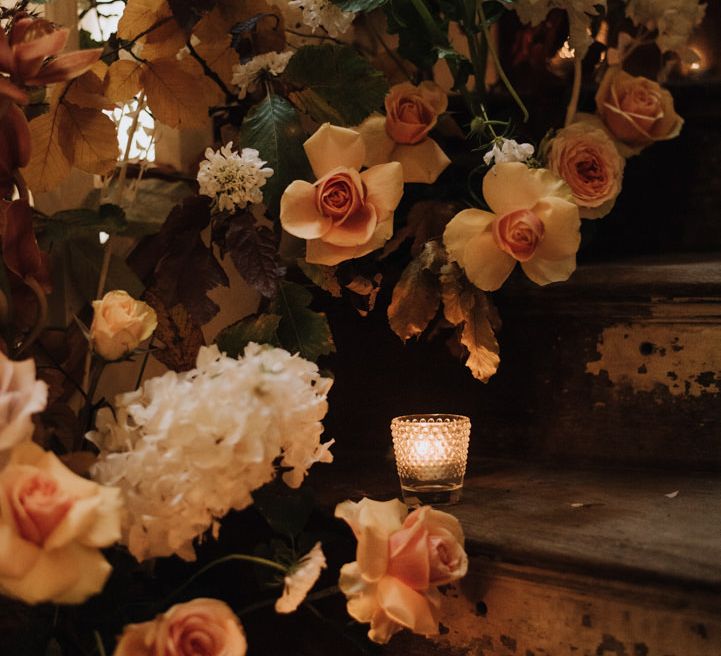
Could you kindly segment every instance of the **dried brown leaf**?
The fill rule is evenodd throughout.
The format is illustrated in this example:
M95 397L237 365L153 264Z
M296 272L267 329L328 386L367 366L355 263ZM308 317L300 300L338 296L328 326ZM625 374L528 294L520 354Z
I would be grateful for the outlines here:
M70 174L71 164L63 151L59 138L60 118L63 110L59 104L51 104L50 111L32 120L29 124L31 139L31 157L27 167L22 171L28 185L33 192L40 192L49 191L59 185Z
M152 27L162 19L171 16L170 8L165 0L128 0L121 18L118 25L118 37L127 40L131 40Z
M413 239L411 251L414 256L421 252L425 243L431 240L441 237L448 222L460 210L456 204L442 201L430 200L424 200L415 204L408 213L405 226L398 230L391 240L386 243L381 257L385 258L399 248L402 243L408 239Z
M233 66L239 64L239 57L237 53L231 46L231 36L224 38L214 42L198 44L195 49L200 56L208 65L226 84L230 87L233 75Z
M104 95L115 103L122 103L127 101L134 97L141 90L141 75L143 68L143 64L133 60L118 60L110 66L104 81Z
M60 127L59 142L72 164L83 171L93 174L106 174L116 166L118 157L118 145L115 125L111 118L98 109L80 107L68 102L62 102L60 109Z
M92 68L79 77L67 84L67 89L63 96L63 100L72 103L77 106L85 108L106 109L111 109L115 106L114 102L105 95L104 80L108 71L108 65L100 60L94 64Z
M180 49L183 48L186 42L186 38L179 24L173 19L162 24L147 35L142 41L143 45L142 54L143 59L152 61L169 57L175 57Z

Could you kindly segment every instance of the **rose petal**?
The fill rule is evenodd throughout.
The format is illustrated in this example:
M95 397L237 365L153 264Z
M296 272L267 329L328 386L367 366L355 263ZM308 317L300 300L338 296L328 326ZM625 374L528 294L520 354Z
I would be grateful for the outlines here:
M379 223L389 219L398 205L403 195L403 171L401 165L397 162L391 162L375 166L361 173L361 178L365 184L367 190L365 202L375 207Z
M290 234L303 239L316 239L326 234L332 225L332 220L328 217L324 216L318 211L316 203L316 186L306 181L296 180L289 185L281 198L280 207L280 217L283 228Z
M41 549L36 545L21 538L12 525L8 524L0 524L0 590L2 586L2 580L7 577L16 579L25 576L34 566L41 554Z
M324 123L304 144L304 148L316 178L321 178L334 168L341 167L360 169L363 165L366 155L363 140L359 133L350 129L334 126L329 123Z
M334 224L321 238L324 242L338 246L351 247L365 245L370 239L374 233L378 222L375 208L370 204L366 204L359 209L356 213L350 216L341 223Z
M432 138L427 138L419 143L411 145L397 145L392 153L391 158L402 165L404 182L409 183L419 183L432 184L447 167L451 161L437 143Z
M438 634L438 610L427 596L414 590L396 578L388 576L383 578L378 582L377 595L379 604L390 619L418 634L426 636Z
M370 167L380 164L387 163L393 159L391 155L396 145L394 141L388 136L385 126L386 120L385 116L378 114L373 114L355 129L361 134L366 150L365 166Z
M494 291L500 288L515 267L516 261L512 256L500 250L497 245L491 230L476 235L468 241L465 248L461 265L467 277L475 286L484 291Z
M554 197L547 197L535 205L532 210L544 224L544 235L535 252L534 257L552 260L564 259L570 256L575 256L581 242L580 227L580 220L578 207L573 203Z
M69 33L69 29L63 28L54 31L34 39L14 45L15 74L23 80L28 80L36 75L45 59L55 55L62 51L67 41Z
M390 538L390 560L388 565L387 574L395 577L414 589L424 591L429 587L430 577L430 562L428 540L428 532L421 521L393 533Z
M483 182L483 196L493 212L500 216L504 215L519 209L530 209L542 198L549 196L557 196L569 200L573 199L570 190L564 181L547 169L529 169L525 164L518 162L509 162L495 165L485 176Z
M474 209L468 209L457 213L446 226L443 237L443 241L451 261L458 262L463 266L463 255L468 241L475 236L487 230L495 219L494 215L486 211Z
M536 257L528 261L521 264L524 271L528 278L539 285L544 285L555 282L559 282L567 280L576 269L576 257L574 255L567 258L559 260L546 260Z

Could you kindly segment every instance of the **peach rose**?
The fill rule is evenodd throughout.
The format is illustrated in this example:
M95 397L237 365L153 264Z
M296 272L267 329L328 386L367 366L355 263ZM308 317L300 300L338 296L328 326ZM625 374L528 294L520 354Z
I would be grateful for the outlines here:
M548 152L548 168L563 179L570 187L574 201L579 207L581 218L601 218L610 212L622 187L622 181L625 162L613 141L602 127L586 121L580 121L560 130L551 142Z
M428 636L437 634L441 598L437 586L463 578L467 570L468 561L463 546L464 537L459 522L451 515L425 507L416 510L409 515L405 505L398 500L380 502L364 499L357 503L347 501L338 505L335 514L350 525L358 541L356 561L345 565L341 569L339 585L348 598L347 608L350 615L359 622L370 623L369 638L383 645L398 631L406 627L415 633Z
M679 134L684 120L675 112L673 99L669 91L663 88L656 82L644 77L634 77L625 72L618 66L611 66L603 78L596 95L596 104L599 115L614 137L623 144L622 154L626 156L637 153L644 147L656 141L673 139Z
M223 601L206 598L198 598L191 601L175 605L152 621L139 624L126 625L113 656L245 656L247 649L246 638L237 617Z
M304 147L313 170L318 179L314 184L299 179L291 183L281 197L280 214L282 226L288 233L307 240L306 260L310 263L334 265L346 260L363 256L383 246L392 235L394 211L400 201L403 191L402 167L396 162L381 164L359 172L366 157L366 149L359 133L349 129L338 127L325 123L305 142Z
M109 546L120 538L120 494L118 488L104 487L75 475L61 463L55 455L44 451L32 442L24 442L15 448L6 467L0 473L0 592L32 604L46 602L77 604L100 591L111 571L111 567L100 552L100 548Z
M13 361L0 351L0 452L11 448L20 442L31 438L34 429L32 421L32 415L45 409L47 401L48 388L45 382L36 380L36 370L34 361L30 359L21 361Z
M134 299L125 291L116 290L106 293L101 300L93 301L94 315L90 330L90 338L93 350L105 359L110 361L119 359L136 349L142 341L150 337L157 326L157 317L155 311L145 303Z
M568 279L576 267L576 253L580 244L580 217L570 189L566 183L547 169L529 169L524 163L510 162L495 165L485 176L483 182L483 195L492 212L475 209L464 210L455 216L446 227L443 238L450 260L458 263L473 284L484 291L493 291L499 289L519 261L528 278L541 285Z
M404 182L432 184L451 162L434 140L427 136L437 123L438 116L446 111L448 102L446 93L434 82L424 81L418 86L405 82L392 87L385 100L386 116L375 114L369 117L358 127L366 146L366 167L396 160L403 166Z

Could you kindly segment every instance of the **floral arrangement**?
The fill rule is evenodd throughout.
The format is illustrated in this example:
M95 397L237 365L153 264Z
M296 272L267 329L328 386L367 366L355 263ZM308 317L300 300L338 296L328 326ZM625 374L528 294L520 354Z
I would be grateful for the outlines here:
M69 31L36 14L26 0L0 10L0 371L0 594L18 601L42 623L44 603L58 605L37 636L39 653L242 656L252 636L240 619L261 606L288 615L341 591L352 619L369 626L369 640L384 644L402 628L428 637L439 632L440 587L462 579L468 568L462 528L452 516L425 506L410 513L400 501L345 501L334 512L352 531L355 562L326 554L322 531L313 536L310 503L302 483L314 463L332 463L331 440L321 441L331 379L315 363L336 349L326 315L315 310L314 292L351 304L363 315L373 311L382 286L390 289L389 328L402 340L443 334L476 379L486 382L498 371L500 319L490 296L516 274L542 286L571 278L587 222L609 215L623 189L624 165L654 143L675 138L684 125L664 81L695 61L691 40L706 8L696 0L128 0L109 33L94 41L81 22L100 5L81 6L79 43L68 51ZM507 23L526 45L541 33L552 49L539 58L566 92L559 112L535 132L528 120L534 103L517 92L504 38ZM237 561L253 568L262 585L248 587L259 596L244 612L235 598L192 594L211 571ZM191 172L154 165L150 153L168 129L205 135ZM135 590L128 581L153 579L154 562L183 562L184 583L132 599L117 618L110 589ZM208 324L231 309L216 302L218 289L238 284L239 277L255 297L257 310L208 335ZM220 543L237 510L261 516L263 529L211 560L198 553ZM59 200L82 179L92 182L70 207ZM652 74L639 75L640 54L656 62ZM338 569L338 585L312 592ZM515 60L532 57L520 47Z

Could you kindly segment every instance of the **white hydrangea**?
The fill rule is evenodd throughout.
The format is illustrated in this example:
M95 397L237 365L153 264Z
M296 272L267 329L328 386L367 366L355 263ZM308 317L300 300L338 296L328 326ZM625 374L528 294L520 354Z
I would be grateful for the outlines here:
M274 76L278 76L283 72L294 53L290 50L285 52L270 52L261 54L254 57L245 63L234 65L232 70L233 74L231 82L234 86L238 87L238 98L244 99L249 91L254 88L258 78L262 72L267 72Z
M534 146L528 143L520 144L512 139L499 138L494 143L493 148L486 153L483 158L486 165L490 166L496 164L507 162L526 162L534 153Z
M331 441L321 443L322 423L328 407L326 397L332 381L320 376L316 365L284 350L250 343L241 358L234 359L220 353L215 346L200 349L196 369L180 374L171 371L146 381L139 390L115 397L114 413L105 408L98 413L97 430L87 435L101 451L91 473L96 482L121 487L127 511L123 526L123 541L138 560L175 554L189 561L195 558L192 541L212 527L217 534L217 521L232 509L240 510L252 504L252 492L274 478L277 463L285 470L281 478L291 487L298 487L314 462L332 462Z
M599 14L599 6L605 9L607 0L516 0L511 7L516 11L521 21L536 26L541 23L552 9L562 9L567 12L569 21L569 44L576 52L576 56L583 58L592 42L589 32L591 17Z
M284 589L281 597L276 602L275 611L281 614L293 613L306 597L317 581L322 569L326 569L326 559L320 542L317 542L312 549L294 565L284 579Z
M197 180L200 186L199 193L213 198L214 206L221 211L233 211L237 208L242 209L250 203L260 203L264 199L261 189L265 184L267 179L274 174L273 169L265 167L266 162L260 159L258 150L245 147L240 154L232 150L232 141L216 151L208 147L205 152L206 159L200 164Z
M298 7L302 9L303 23L315 32L319 28L323 28L331 37L336 38L348 31L355 18L355 13L343 11L331 0L292 0L287 4L292 7Z
M682 57L687 55L687 45L694 28L701 23L705 15L706 5L701 3L697 0L629 0L626 10L626 15L637 25L642 25L652 30L658 30L656 41L662 52L673 51L679 53Z

